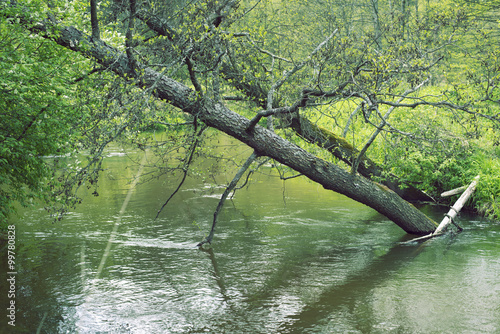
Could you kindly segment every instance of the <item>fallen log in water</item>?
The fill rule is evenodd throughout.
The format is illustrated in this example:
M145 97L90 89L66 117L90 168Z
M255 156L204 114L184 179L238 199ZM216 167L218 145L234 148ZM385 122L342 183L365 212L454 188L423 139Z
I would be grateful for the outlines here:
M477 185L480 176L478 174L471 183L455 203L450 209L434 232L405 242L403 243L408 243L428 239L443 234L446 228L451 224L458 213L463 207L466 202L473 193ZM443 192L442 196L449 196L453 194L457 194L461 190L466 187L461 187L444 193Z

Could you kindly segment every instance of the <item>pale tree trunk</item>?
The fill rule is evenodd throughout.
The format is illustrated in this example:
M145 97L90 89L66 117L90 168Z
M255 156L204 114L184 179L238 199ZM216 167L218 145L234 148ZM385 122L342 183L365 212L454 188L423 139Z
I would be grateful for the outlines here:
M463 207L474 191L480 178L480 174L474 178L474 179L470 185L466 189L455 203L449 210L437 228L431 233L427 235L416 238L403 243L408 243L416 241L425 240L437 236L442 235L447 228L450 224L454 224L461 232L462 228L454 223L454 219ZM463 190L463 187L447 192L442 194L442 196L448 196L454 194L458 191Z
M361 176L354 175L334 164L319 158L263 127L256 125L249 132L250 120L230 110L225 106L207 97L200 98L197 93L185 85L137 62L135 66L138 70L130 69L127 55L100 41L93 41L91 37L74 28L49 21L42 22L24 22L30 24L30 31L44 35L47 30L56 31L56 37L50 37L58 44L94 60L120 76L127 77L131 82L144 89L150 88L155 96L196 117L204 123L233 137L253 148L258 155L267 156L293 169L320 184L325 188L345 195L374 209L395 223L408 233L417 234L425 234L434 231L437 225L436 223L385 186L377 184Z

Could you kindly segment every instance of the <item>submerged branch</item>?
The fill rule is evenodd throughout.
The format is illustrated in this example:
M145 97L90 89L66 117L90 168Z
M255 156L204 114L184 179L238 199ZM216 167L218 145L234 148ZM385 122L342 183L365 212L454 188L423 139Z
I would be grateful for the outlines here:
M221 198L215 211L213 216L213 220L211 230L208 236L201 242L196 246L200 247L206 243L211 243L213 238L217 221L218 216L228 196L235 187L241 178L250 166L255 160L259 155L254 151L248 158L236 174L233 179L226 188Z

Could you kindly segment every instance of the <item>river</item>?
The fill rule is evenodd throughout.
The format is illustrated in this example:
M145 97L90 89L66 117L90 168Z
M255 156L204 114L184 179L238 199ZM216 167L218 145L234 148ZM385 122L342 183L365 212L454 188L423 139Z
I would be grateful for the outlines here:
M255 174L249 186L239 190L222 210L212 249L203 251L194 246L208 234L213 213L224 188L212 182L191 177L156 221L154 215L176 186L179 177L138 184L130 193L128 204L120 214L131 185L128 181L137 171L137 166L130 166L130 156L117 148L109 151L104 166L98 198L87 194L83 203L61 222L53 223L42 208L26 209L12 223L16 225L16 332L3 315L0 332L13 333L403 333L500 333L500 224L462 213L457 221L465 230L461 233L450 233L423 243L399 244L409 237L401 229L373 210L300 177L283 182L267 165ZM420 208L437 220L442 218L446 210L435 206ZM7 268L6 246L3 242L0 261L2 268ZM3 288L0 298L4 309L9 301ZM232 174L220 176L223 181L230 181Z

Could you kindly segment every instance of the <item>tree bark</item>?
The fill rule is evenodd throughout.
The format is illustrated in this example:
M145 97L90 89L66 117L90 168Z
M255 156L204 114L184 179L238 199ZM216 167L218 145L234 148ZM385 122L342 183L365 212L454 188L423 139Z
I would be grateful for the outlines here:
M97 0L90 0L91 24L92 34L92 38L95 40L99 40L100 38L99 23L97 13Z
M127 78L133 83L142 88L151 88L155 96L186 112L195 116L209 126L226 133L253 148L259 156L267 156L299 172L328 189L345 195L374 209L395 223L408 233L421 235L435 231L436 223L388 188L357 175L353 175L340 167L319 158L274 133L258 125L251 131L246 131L249 126L250 120L230 110L222 104L207 97L200 98L197 93L185 85L154 70L138 63L134 64L140 71L130 68L128 59L126 55L101 41L93 41L91 37L72 27L47 20L41 23L31 22L31 30L50 38L60 45L93 59L116 74ZM48 35L44 33L49 30L57 33Z

